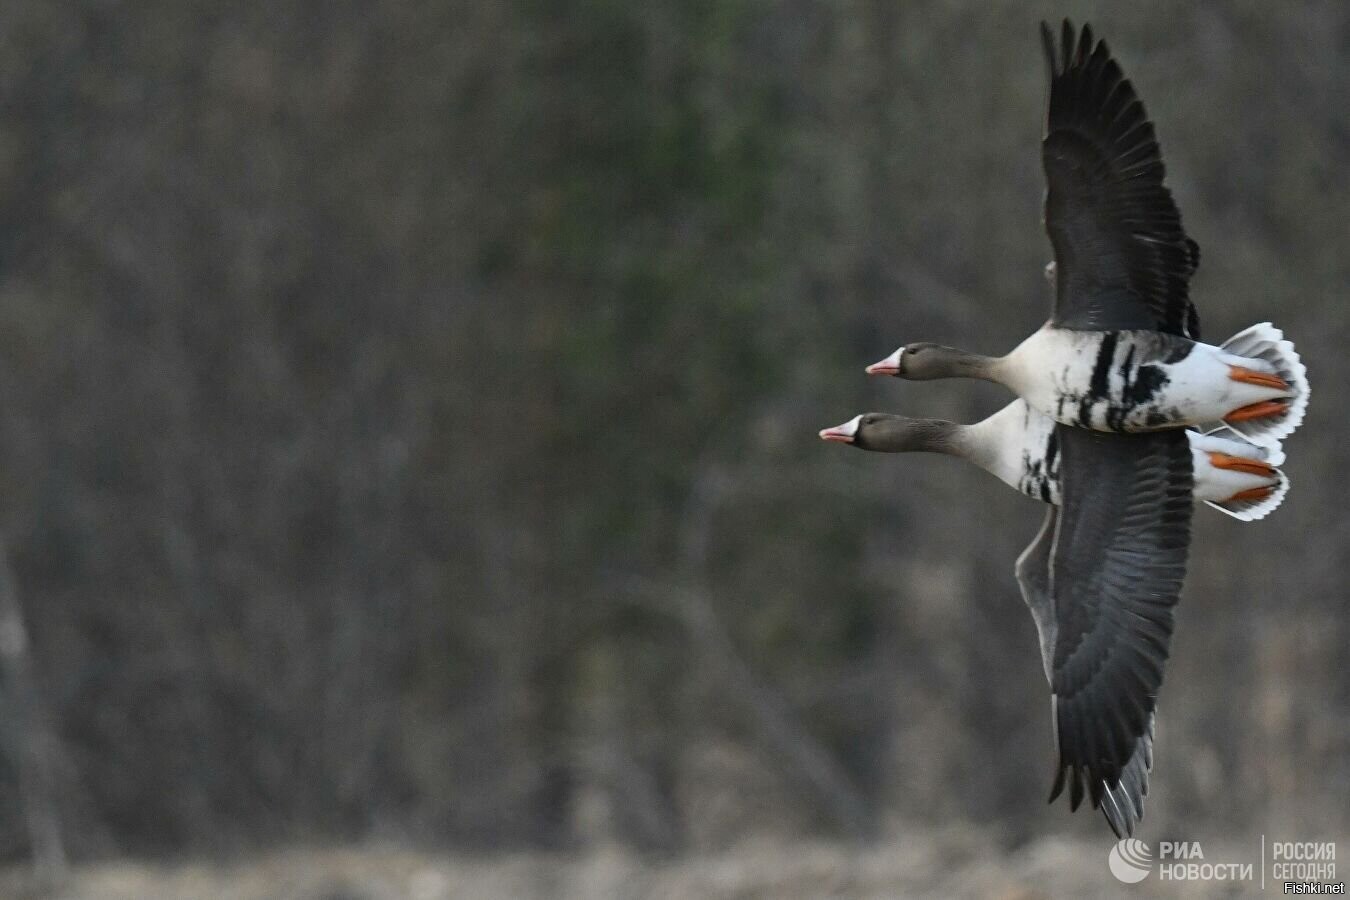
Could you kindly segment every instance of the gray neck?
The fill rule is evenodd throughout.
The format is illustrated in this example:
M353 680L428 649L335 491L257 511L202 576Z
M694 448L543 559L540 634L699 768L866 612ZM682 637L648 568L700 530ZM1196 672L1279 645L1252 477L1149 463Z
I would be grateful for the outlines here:
M931 364L936 372L941 372L937 377L954 378L971 378L990 381L997 381L997 370L999 359L969 352L955 348L942 347L934 349L942 355Z
M904 419L898 418L875 427L875 433L867 435L861 447L865 449L887 452L932 452L965 457L967 442L963 439L966 426L944 420L932 419Z

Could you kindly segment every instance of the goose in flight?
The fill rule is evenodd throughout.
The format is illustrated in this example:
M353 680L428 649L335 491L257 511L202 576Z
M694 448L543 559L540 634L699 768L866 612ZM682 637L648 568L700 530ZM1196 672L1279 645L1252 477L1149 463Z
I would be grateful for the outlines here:
M1225 427L1208 434L1179 430L1131 435L1108 435L1060 425L1018 400L974 426L869 412L820 433L821 438L879 452L934 451L970 460L1024 494L1051 504L1043 528L1016 563L1016 576L1037 628L1045 673L1052 689L1053 718L1059 758L1052 802L1068 782L1071 808L1077 809L1086 791L1119 838L1131 836L1142 816L1152 762L1155 698L1160 687L1172 629L1172 614L1184 577L1192 503L1202 502L1246 522L1262 518L1281 503L1290 483L1279 467L1285 457L1279 448L1261 448Z
M1267 322L1251 327L1218 346L1200 342L1198 315L1188 296L1188 282L1198 263L1199 247L1184 233L1179 212L1164 181L1164 167L1152 123L1104 41L1097 41L1088 25L1077 33L1066 19L1058 47L1050 28L1042 22L1042 36L1050 73L1049 101L1042 156L1047 185L1043 217L1055 253L1050 274L1055 294L1050 320L1004 357L988 357L930 343L907 343L867 371L916 380L955 377L977 378L1001 383L1057 422L1101 431L1134 432L1225 422L1254 443L1272 445L1289 435L1302 421L1310 392L1305 369L1292 344Z
M876 452L932 452L955 456L973 463L1023 494L1056 506L1061 505L1060 442L1066 429L1018 399L978 423L967 425L936 419L918 419L883 413L866 413L819 433L822 439ZM1194 430L1183 431L1191 451L1194 486L1191 498L1244 522L1262 519L1282 503L1290 483L1280 468L1285 458L1282 448L1257 446L1226 425L1204 434Z

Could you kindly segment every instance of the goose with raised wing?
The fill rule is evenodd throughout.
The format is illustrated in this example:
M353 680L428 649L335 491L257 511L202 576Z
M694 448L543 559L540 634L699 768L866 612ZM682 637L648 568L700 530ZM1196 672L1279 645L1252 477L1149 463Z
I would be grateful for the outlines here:
M1272 445L1289 435L1302 421L1310 393L1305 369L1292 344L1269 322L1250 327L1218 346L1200 342L1198 315L1189 298L1189 280L1199 261L1199 247L1184 233L1179 212L1164 181L1164 167L1152 123L1104 41L1097 41L1087 25L1078 34L1066 20L1058 47L1048 26L1041 27L1050 73L1050 92L1042 158L1047 184L1043 218L1055 253L1051 272L1054 296L1051 320L1004 357L988 357L930 343L907 343L867 371L917 380L954 377L978 378L1003 384L1056 422L1102 431L1135 432L1225 422L1255 444Z
M1281 504L1289 488L1282 449L1255 445L1224 425L1207 435L1191 430L1132 435L1104 435L1064 426L1017 400L983 421L971 425L869 412L819 433L822 439L876 452L936 452L969 460L1024 494L1052 505L1043 529L1017 562L1016 575L1039 632L1044 669L1051 688L1059 761L1052 801L1069 778L1071 806L1076 809L1086 789L1118 837L1131 836L1142 817L1152 759L1155 702L1168 652L1173 613L1184 575L1191 503L1203 503L1245 522L1263 518Z
M1024 494L1051 504L1043 529L1017 562L1015 573L1038 630L1044 670L1052 689L1052 712L1059 757L1052 802L1068 783L1073 810L1089 795L1118 837L1131 836L1142 817L1152 759L1156 700L1170 643L1174 608L1184 579L1192 504L1201 501L1246 522L1263 517L1280 504L1288 488L1279 448L1261 448L1224 427L1208 435L1182 430L1114 436L1060 425L1018 400L981 422L970 425L868 412L820 433L821 438L879 452L937 452L970 460Z

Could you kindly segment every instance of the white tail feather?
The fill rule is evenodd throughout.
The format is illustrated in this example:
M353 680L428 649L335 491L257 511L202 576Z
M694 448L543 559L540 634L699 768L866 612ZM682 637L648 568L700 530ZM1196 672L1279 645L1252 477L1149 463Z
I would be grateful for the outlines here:
M1281 444L1277 442L1270 446L1263 446L1254 444L1227 424L1222 424L1203 432L1205 436L1234 441L1242 445L1245 449L1241 455L1252 456L1272 466L1278 467L1284 464L1286 457Z
M1282 470L1275 469L1280 482L1267 497L1256 500L1225 501L1221 502L1205 501L1206 504L1241 521L1248 522L1263 519L1281 505L1290 488L1290 481Z
M1221 349L1236 356L1265 361L1290 386L1288 411L1280 416L1259 418L1229 423L1229 427L1243 435L1246 439L1261 446L1270 447L1291 434L1303 421L1310 393L1306 370L1292 342L1285 340L1280 330L1266 322L1254 325L1235 335L1221 345Z
M1210 497L1244 489L1243 482L1212 468L1203 454L1219 453L1243 459L1257 460L1275 468L1276 482L1272 485L1267 479L1266 484L1273 489L1265 498L1240 500L1203 500L1206 504L1241 521L1256 521L1270 514L1282 503L1290 487L1290 480L1279 467L1285 462L1286 456L1278 441L1267 447L1257 445L1228 425L1221 425L1202 434L1187 432L1197 463L1197 490Z

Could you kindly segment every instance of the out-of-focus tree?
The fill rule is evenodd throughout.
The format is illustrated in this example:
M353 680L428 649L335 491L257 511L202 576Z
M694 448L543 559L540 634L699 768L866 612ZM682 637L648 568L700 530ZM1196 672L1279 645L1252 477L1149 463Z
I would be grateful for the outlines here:
M1043 675L1010 568L1041 512L980 474L943 460L883 458L820 446L814 431L871 406L972 421L1005 401L989 386L868 384L860 366L909 338L1006 349L1045 315L1038 145L1044 75L1033 14L1015 5L735 0L728 2L271 3L245 12L195 0L126 5L14 0L0 14L0 522L7 545L50 757L50 805L72 854L228 850L275 841L384 836L471 846L569 846L617 839L653 851L719 845L762 831L873 834L949 821L994 821L1014 843L1035 830L1103 828L1042 805L1051 750ZM1211 340L1268 317L1297 340L1318 386L1345 376L1346 95L1350 14L1338 4L1182 6L1075 4L1110 40L1157 122L1175 193L1205 257L1193 289ZM1319 833L1347 828L1350 684L1344 665L1345 423L1319 400L1290 447L1291 498L1270 521L1244 527L1201 514L1165 692L1149 823L1238 834L1306 822ZM31 853L35 820L25 817L22 720L7 714L0 770L0 854Z

